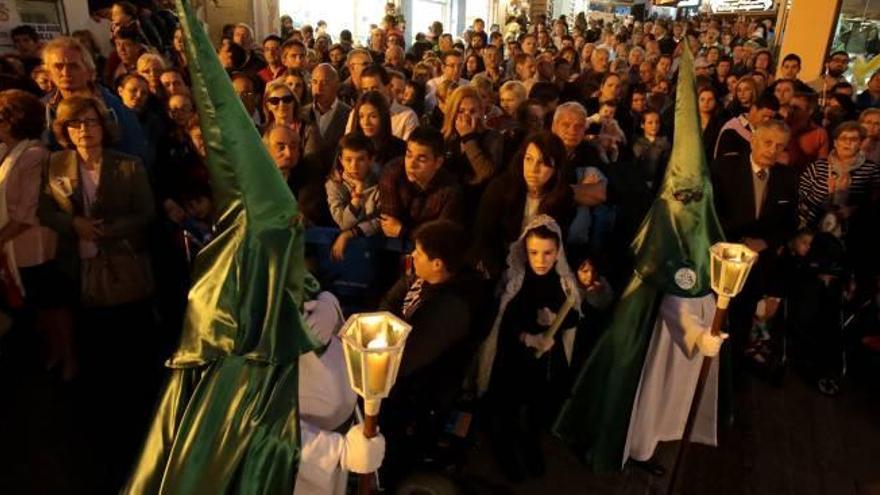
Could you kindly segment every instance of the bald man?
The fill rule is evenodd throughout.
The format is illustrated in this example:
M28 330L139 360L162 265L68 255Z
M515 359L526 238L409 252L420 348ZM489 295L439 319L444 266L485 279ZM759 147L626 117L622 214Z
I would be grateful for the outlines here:
M335 147L344 134L347 120L351 111L351 107L336 97L340 87L340 80L337 72L331 64L324 63L319 65L313 70L310 82L313 102L304 107L302 118L305 128L303 148L304 152L304 159L321 170L328 170L332 163Z

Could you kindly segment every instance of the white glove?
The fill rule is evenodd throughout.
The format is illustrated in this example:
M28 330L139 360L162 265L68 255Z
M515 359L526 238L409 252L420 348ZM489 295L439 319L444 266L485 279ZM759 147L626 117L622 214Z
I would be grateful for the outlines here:
M380 434L372 438L367 438L363 432L363 424L358 424L353 426L346 434L340 463L342 468L351 472L362 474L374 472L380 467L384 458L385 450L385 438Z
M305 302L303 306L305 320L311 329L314 336L320 340L322 344L326 344L332 335L336 333L343 323L342 317L338 301L330 292L320 292L315 300Z
M729 334L723 333L718 336L712 335L711 331L705 331L696 339L697 346L702 354L707 357L715 357L719 352L723 341L728 338Z

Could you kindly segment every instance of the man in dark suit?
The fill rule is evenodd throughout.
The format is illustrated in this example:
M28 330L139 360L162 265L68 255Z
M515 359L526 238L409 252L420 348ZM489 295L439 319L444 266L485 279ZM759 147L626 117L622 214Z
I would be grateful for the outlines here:
M728 241L743 243L760 255L742 292L731 305L730 322L735 352L744 350L757 302L763 298L770 313L775 313L782 290L775 275L778 249L795 234L797 227L797 208L798 182L796 170L779 164L779 159L786 147L790 136L789 128L780 120L770 120L756 125L752 135L751 152L722 156L716 159L711 170L716 211Z
M303 158L307 166L319 172L322 177L326 178L333 165L335 154L335 148L345 132L345 127L351 111L351 107L337 98L340 83L337 71L330 64L324 63L319 65L313 70L310 82L313 98L313 102L303 108L302 119L304 125L303 148Z

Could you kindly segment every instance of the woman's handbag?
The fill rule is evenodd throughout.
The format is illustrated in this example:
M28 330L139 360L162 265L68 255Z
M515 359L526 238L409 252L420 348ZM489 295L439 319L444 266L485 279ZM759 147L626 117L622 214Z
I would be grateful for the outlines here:
M102 246L98 254L94 257L81 260L81 303L87 307L109 307L144 300L152 295L154 284L150 260L146 253L137 253L126 240L116 245L119 249L106 249Z

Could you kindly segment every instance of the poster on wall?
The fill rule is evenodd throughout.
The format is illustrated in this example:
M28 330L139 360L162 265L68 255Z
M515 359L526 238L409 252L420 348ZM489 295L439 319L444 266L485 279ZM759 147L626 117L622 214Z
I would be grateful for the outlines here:
M769 11L773 9L774 5L774 0L709 0L710 12L719 14L728 13L736 13L759 12Z
M64 25L59 2L54 0L0 0L0 50L7 50L13 47L10 31L17 26L27 24L32 25L43 40L50 40L64 32Z

